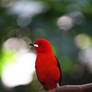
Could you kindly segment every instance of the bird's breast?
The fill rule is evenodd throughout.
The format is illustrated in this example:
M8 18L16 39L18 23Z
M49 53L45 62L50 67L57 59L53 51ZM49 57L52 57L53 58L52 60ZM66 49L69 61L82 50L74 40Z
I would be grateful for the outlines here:
M49 56L51 55L40 55L38 56L37 57L36 62L35 66L36 64L35 68L36 66L36 71L38 79L42 82L45 82L50 83L59 81L60 74L59 70L57 66L57 62L55 57L53 55Z

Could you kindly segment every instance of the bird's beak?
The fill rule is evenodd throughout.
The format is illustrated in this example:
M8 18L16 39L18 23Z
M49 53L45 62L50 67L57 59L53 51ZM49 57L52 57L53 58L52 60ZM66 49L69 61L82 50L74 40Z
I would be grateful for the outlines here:
M38 44L32 43L28 44L33 47L38 47Z
M34 44L32 43L28 44L33 47L34 47Z

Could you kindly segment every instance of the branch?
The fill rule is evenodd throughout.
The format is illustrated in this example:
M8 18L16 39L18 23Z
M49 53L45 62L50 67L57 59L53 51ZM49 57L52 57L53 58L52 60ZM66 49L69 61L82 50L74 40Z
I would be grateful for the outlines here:
M92 91L92 83L87 83L89 84L77 85L65 85L60 87L57 92L81 92L85 91L90 90ZM53 90L46 91L49 92L56 92L56 89L51 89Z

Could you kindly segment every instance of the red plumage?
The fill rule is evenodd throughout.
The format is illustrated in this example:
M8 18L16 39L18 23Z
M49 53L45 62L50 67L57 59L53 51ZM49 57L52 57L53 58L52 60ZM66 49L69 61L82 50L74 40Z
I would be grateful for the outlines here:
M61 72L59 63L56 58L53 52L51 44L47 41L49 40L43 39L39 39L34 42L34 47L36 51L37 55L35 66L36 70L36 73L39 81L41 82L45 89L49 90L50 89L56 88L57 86L57 82L60 86L61 84Z

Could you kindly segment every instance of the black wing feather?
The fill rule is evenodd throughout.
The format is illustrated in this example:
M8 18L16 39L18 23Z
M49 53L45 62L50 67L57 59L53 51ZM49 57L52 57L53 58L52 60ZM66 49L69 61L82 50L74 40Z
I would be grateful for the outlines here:
M60 64L58 59L56 57L57 62L57 66L58 66L60 73L60 77L59 84L61 87L62 79L62 72Z

